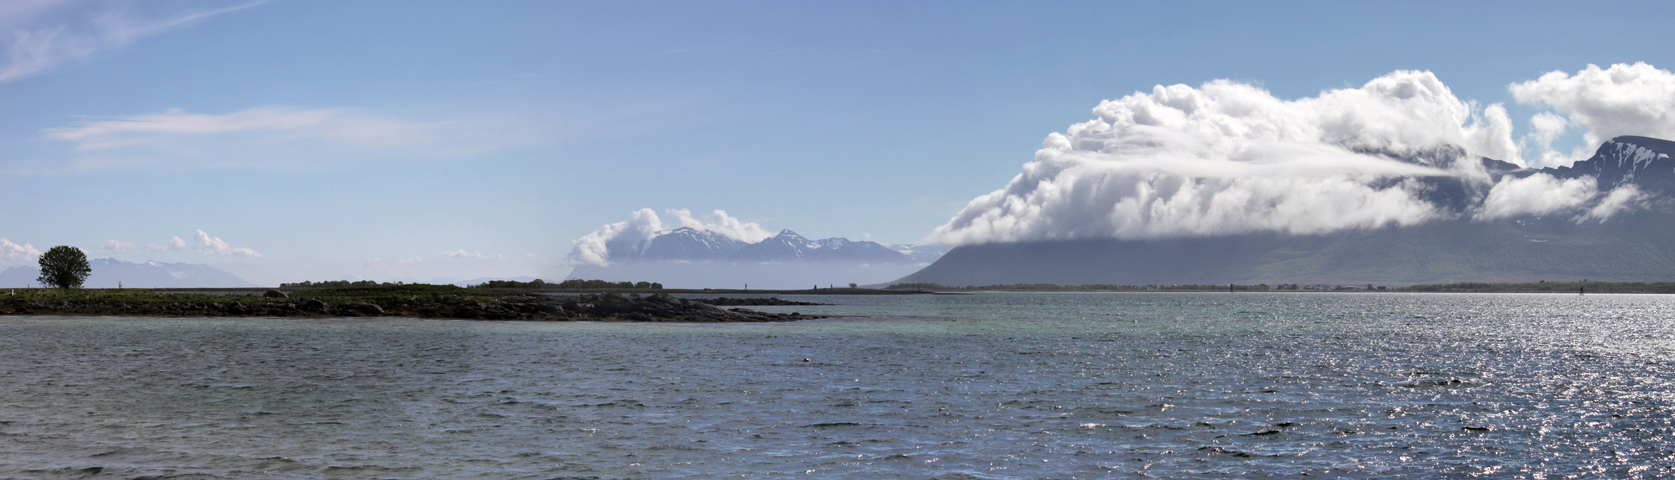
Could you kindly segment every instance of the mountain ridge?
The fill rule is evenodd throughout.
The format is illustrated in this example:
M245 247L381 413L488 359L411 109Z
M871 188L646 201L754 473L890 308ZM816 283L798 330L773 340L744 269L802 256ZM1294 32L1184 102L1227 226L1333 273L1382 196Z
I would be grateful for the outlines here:
M259 286L242 279L231 273L203 264L171 263L151 261L140 263L129 262L108 258L88 260L92 271L83 286L89 288L230 288ZM33 285L38 287L39 267L31 265L25 265L0 270L0 287L15 288Z
M671 262L772 263L799 262L851 262L897 264L929 263L923 260L928 256L940 256L937 248L911 245L886 245L870 241L856 241L841 237L811 240L785 228L774 236L752 243L732 238L717 232L681 227L659 232L636 245L613 245L609 254L609 261L614 264L627 264Z
M1647 137L1622 136L1603 143L1593 156L1565 167L1534 169L1486 158L1477 159L1493 180L1546 174L1561 180L1594 176L1600 194L1631 184L1641 193L1637 209L1595 222L1585 213L1527 214L1490 220L1473 219L1472 207L1488 195L1486 186L1455 177L1433 177L1415 180L1427 186L1426 195L1451 218L1405 227L1348 230L1318 235L1290 235L1264 233L1144 240L1084 240L978 244L956 247L930 265L891 283L936 283L953 286L1028 283L1086 284L1287 283L1405 284L1486 281L1578 280L1653 281L1675 278L1675 198L1675 142Z
M566 278L617 281L655 281L672 288L742 287L767 288L798 288L842 286L852 283L878 284L910 273L934 261L947 251L943 246L887 244L868 241L857 241L839 237L811 240L789 229L755 243L736 240L716 232L683 227L659 232L635 245L611 245L606 265L578 263Z

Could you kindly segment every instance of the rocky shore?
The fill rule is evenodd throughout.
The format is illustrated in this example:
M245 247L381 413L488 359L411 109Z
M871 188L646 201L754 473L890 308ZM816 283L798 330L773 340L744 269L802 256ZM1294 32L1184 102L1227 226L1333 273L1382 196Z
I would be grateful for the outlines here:
M417 318L549 321L718 322L773 322L825 318L817 315L769 313L740 308L724 308L699 300L680 299L664 295L623 295L612 293L574 296L450 294L395 295L382 292L354 295L317 295L297 299L275 289L262 297L178 294L144 292L140 294L62 294L55 292L0 296L0 315L65 315L203 317L371 317L388 316ZM754 302L747 305L802 305L806 303L769 299L741 299ZM728 299L727 306L740 299Z
M792 301L771 297L752 297L740 298L719 297L710 299L703 299L693 300L711 305L720 306L816 306L825 304L809 302Z

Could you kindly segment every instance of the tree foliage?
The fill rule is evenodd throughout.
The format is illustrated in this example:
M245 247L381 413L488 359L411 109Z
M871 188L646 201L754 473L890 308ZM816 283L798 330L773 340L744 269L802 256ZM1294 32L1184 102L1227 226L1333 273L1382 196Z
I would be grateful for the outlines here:
M63 289L80 288L91 273L91 268L85 254L78 248L67 246L54 246L39 257L40 275L37 280L45 286Z

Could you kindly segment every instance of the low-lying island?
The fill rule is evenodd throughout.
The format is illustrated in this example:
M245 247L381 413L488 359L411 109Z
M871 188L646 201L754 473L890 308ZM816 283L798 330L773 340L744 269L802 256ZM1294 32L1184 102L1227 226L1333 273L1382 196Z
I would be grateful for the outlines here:
M740 308L722 308L731 305L817 305L770 298L727 299L689 299L660 294L634 294L600 293L569 296L485 291L450 286L404 285L392 286L305 289L286 292L271 289L263 295L233 295L162 292L130 289L10 290L0 295L0 315L69 315L199 317L363 317L392 316L417 318L546 321L718 322L768 322L816 319L824 316L793 313L770 313Z

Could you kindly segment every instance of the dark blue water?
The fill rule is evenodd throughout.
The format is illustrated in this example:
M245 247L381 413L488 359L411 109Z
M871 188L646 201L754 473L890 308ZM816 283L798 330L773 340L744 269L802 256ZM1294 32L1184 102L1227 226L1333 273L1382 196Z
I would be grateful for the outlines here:
M1610 295L1199 294L985 294L956 296L798 298L844 305L777 309L857 317L778 324L696 325L431 321L398 319L161 319L90 317L0 317L0 478L369 478L739 477L1098 478L1352 477L1653 478L1675 475L1675 297Z

